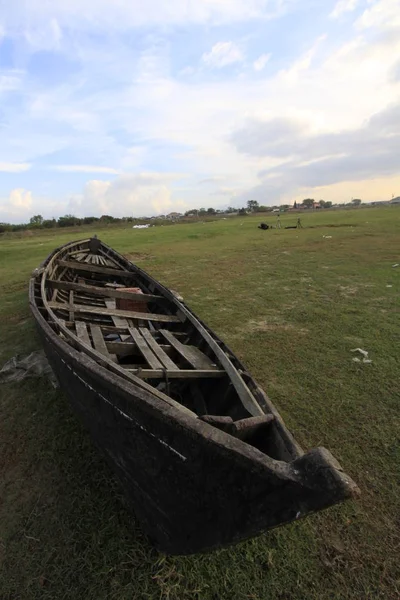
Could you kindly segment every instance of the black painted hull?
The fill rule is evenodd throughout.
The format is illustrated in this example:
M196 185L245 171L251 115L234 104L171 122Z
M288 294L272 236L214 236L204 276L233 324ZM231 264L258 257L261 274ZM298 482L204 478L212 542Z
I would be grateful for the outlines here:
M326 449L319 448L288 462L274 459L246 443L165 403L147 391L111 372L83 353L76 350L54 332L36 305L34 289L35 278L31 278L30 302L46 354L64 392L96 443L121 481L128 499L144 530L158 549L169 554L191 554L229 545L328 507L357 493L357 487L342 471L338 463Z
M204 423L191 424L173 408L162 405L156 401L143 402L143 392L132 393L131 386L123 383L89 359L51 339L53 331L42 321L41 315L35 315L46 354L66 396L121 481L131 504L146 533L159 550L172 554L190 554L232 544L341 501L347 493L347 482L342 481L342 472L331 470L333 458L327 451L317 450L295 461L289 467L284 463L273 468L265 464L265 457L254 448L231 448L237 444L230 436ZM310 487L304 486L303 475L309 469Z

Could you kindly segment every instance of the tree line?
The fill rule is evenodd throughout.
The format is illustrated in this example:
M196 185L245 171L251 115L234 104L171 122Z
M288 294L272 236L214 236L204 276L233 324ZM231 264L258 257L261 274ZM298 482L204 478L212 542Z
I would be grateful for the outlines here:
M76 226L89 225L94 223L105 224L130 222L135 223L146 222L150 219L146 217L141 218L129 217L116 218L110 215L103 215L100 217L91 216L80 218L70 214L62 216L57 219L44 219L42 215L38 214L31 217L29 223L21 224L16 224L0 223L0 234L9 231L19 231L30 229L42 228L47 229L59 227L63 228ZM312 208L316 205L320 208L330 208L335 205L330 201L321 200L317 201L311 198L307 198L297 204L296 200L293 205L265 206L254 200L247 201L247 205L241 208L233 207L229 207L223 210L211 207L207 208L191 209L187 211L183 215L179 213L173 213L175 218L186 217L208 217L216 215L229 214L237 214L242 215L251 213L268 212L279 210L285 211L292 208L297 209L303 208L306 209ZM341 206L358 206L362 203L361 199L352 199L350 203L338 205ZM163 220L167 218L163 214L155 219Z
M136 219L133 217L127 217L117 218L110 215L103 215L99 217L92 216L80 218L70 214L62 216L57 219L44 219L42 215L38 214L31 217L28 223L20 224L16 224L0 223L0 233L3 233L7 231L22 231L28 229L49 229L59 227L63 228L67 227L87 225L95 223L106 224L122 222L138 222L144 219Z

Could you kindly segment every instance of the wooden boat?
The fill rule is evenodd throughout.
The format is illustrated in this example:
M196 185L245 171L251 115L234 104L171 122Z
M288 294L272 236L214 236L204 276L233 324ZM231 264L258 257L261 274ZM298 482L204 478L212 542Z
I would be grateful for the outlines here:
M30 303L48 358L62 388L121 481L132 506L149 537L160 550L172 554L190 554L229 545L328 507L358 493L358 488L326 449L320 447L305 454L285 426L273 404L229 348L173 293L97 238L70 243L55 250L33 274L30 283Z

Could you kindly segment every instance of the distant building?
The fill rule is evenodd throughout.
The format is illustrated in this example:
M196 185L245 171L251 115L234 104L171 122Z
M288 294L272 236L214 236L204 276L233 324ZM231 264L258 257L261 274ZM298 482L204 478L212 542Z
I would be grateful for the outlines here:
M389 203L392 205L400 205L400 196L397 197L392 199Z
M174 212L172 212L168 214L167 213L166 218L170 220L174 220L178 219L183 216L182 213Z

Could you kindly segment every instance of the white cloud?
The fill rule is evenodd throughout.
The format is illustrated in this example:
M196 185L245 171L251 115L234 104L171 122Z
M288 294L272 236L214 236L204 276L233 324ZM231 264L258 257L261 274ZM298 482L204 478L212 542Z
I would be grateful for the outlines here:
M351 12L355 10L355 9L359 3L359 0L338 0L333 10L330 14L331 19L332 18L337 18L347 12Z
M291 85L298 84L300 76L311 67L312 61L316 54L319 47L326 38L326 34L325 34L318 37L314 43L309 49L287 69L282 70L279 75L285 82Z
M61 28L58 22L55 18L51 18L42 22L36 27L29 28L24 31L24 36L27 42L34 48L42 50L56 50L60 48L60 44L63 36Z
M3 71L3 73L0 69L0 94L2 94L13 91L18 90L22 87L23 77L24 74L23 71L15 69L8 69ZM1 36L0 41L1 43Z
M18 173L30 170L32 165L29 163L18 163L0 162L0 172Z
M192 2L185 0L149 0L144 3L139 0L120 0L113 2L106 0L73 0L54 0L47 2L40 0L16 0L12 3L8 3L7 10L3 16L6 24L11 28L22 30L28 25L34 30L42 23L48 23L50 34L56 37L51 24L53 20L62 28L73 29L77 31L99 31L115 32L143 26L154 25L166 26L172 24L206 24L215 25L233 22L242 22L247 19L273 18L282 14L293 4L293 0L207 0Z
M18 188L11 191L9 199L10 206L17 209L21 209L25 210L29 209L32 205L32 193L22 188Z
M204 53L202 57L203 62L208 66L212 68L222 68L228 65L243 61L243 56L239 47L234 42L228 41L230 42L219 42L214 45L209 53Z
M26 190L22 188L17 188L12 190L7 198L3 199L0 198L0 220L7 222L13 220L28 222L33 201L32 195L31 191Z
M365 10L357 22L357 26L362 29L365 28L377 27L385 29L392 29L400 27L400 4L399 0L378 0L373 3L371 7Z
M179 209L186 210L188 205L175 196L174 199L172 183L179 178L179 174L149 173L142 173L134 175L122 175L111 181L91 180L86 184L82 195L75 197L70 201L68 210L79 216L110 214L114 216L149 216L168 212Z
M51 169L62 172L70 172L93 173L100 173L113 174L117 174L120 172L114 168L108 167L85 165L58 165L51 167Z
M203 179L198 182L200 184L211 184L218 183L225 180L226 178L225 176L217 175Z
M262 71L270 59L271 57L271 53L267 53L269 54L262 54L258 59L254 61L253 66L253 67L255 71Z

